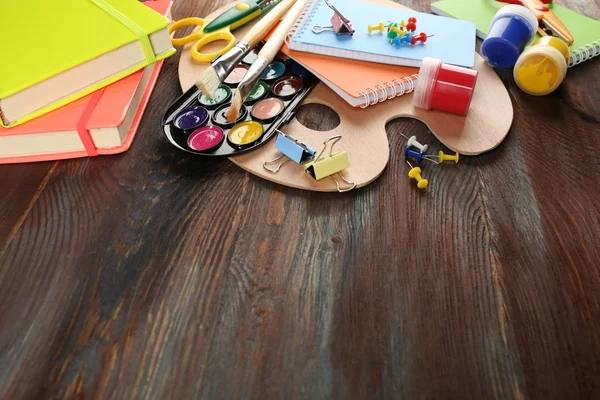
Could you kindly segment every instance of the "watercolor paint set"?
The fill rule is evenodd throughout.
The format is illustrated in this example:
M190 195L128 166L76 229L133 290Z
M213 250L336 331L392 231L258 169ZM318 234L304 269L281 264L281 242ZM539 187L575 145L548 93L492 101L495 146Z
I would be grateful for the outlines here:
M318 82L317 78L290 58L278 57L268 66L248 97L241 110L238 120L234 123L228 122L226 116L237 86L256 57L259 49L254 49L243 60L229 75L209 100L195 85L172 104L165 113L162 123L164 133L173 146L190 153L208 156L231 156L254 149L272 137L279 127L288 123L293 117L295 108Z

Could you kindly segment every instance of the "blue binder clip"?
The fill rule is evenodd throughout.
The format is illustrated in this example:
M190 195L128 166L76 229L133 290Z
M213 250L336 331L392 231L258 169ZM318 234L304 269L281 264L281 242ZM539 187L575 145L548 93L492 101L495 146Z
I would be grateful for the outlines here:
M278 133L275 144L275 148L283 154L272 161L267 161L262 165L265 169L273 173L278 173L282 166L289 161L292 161L299 165L314 159L316 152L297 140L297 139L278 130L276 130ZM276 169L269 168L268 165L276 164L276 162L287 156L287 160L279 163Z

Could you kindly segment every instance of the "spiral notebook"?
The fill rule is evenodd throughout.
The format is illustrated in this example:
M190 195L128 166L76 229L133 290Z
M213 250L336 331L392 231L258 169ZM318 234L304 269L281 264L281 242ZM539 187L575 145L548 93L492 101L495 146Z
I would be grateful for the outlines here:
M316 76L353 107L365 108L386 100L412 92L416 84L418 68L388 65L326 56L290 50L288 46L284 44L280 51L293 59Z
M571 54L568 66L571 67L600 55L600 21L595 20L556 4L548 4L552 11L568 28L575 40L570 50ZM476 0L441 0L431 4L431 8L434 13L475 23L478 37L485 39L489 31L491 21L499 8L505 5L505 3Z
M414 90L417 78L418 68L375 63L369 62L328 56L292 50L287 46L288 41L298 29L302 22L309 12L314 0L309 0L308 4L290 31L280 51L297 62L317 77L353 107L365 108L390 99L410 93ZM408 9L398 4L393 7ZM276 25L266 38L277 28Z
M441 59L445 63L470 68L474 66L476 34L474 23L410 10L355 0L331 0L331 2L353 25L355 32L352 36L346 35L339 36L331 32L315 33L312 27L331 25L331 19L334 12L323 0L315 0L310 3L304 16L287 44L291 50L307 52L343 58L404 66L419 67L423 58L428 57ZM407 44L398 46L390 44L386 36L386 31L370 33L366 30L368 25L375 25L379 22L407 20L411 17L416 17L417 33L426 33L429 37L426 43L412 46Z

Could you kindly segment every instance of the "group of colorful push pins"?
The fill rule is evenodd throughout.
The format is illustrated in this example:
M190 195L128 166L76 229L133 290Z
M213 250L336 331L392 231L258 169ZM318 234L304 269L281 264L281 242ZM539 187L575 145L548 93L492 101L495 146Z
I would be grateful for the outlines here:
M418 142L415 136L408 137L402 134L401 134L407 141L407 145L404 151L404 155L407 157L411 157L415 159L420 163L423 159L439 165L445 161L453 161L458 164L459 158L459 153L455 153L454 155L446 154L440 150L437 156L435 155L427 155L426 153L428 146L427 144L424 145ZM409 178L417 180L417 187L424 190L428 185L428 180L423 178L421 174L421 168L415 167L407 160L406 161L411 169L408 173ZM419 151L412 150L411 147L415 148ZM431 159L433 158L438 160Z
M417 19L414 17L409 17L407 24L403 19L399 23L391 22L387 25L380 21L377 25L368 25L368 30L369 34L377 31L383 34L385 29L387 28L387 38L392 45L400 46L404 43L415 46L418 42L425 43L429 37L435 36L433 35L428 35L422 32L418 34L414 34L417 28Z

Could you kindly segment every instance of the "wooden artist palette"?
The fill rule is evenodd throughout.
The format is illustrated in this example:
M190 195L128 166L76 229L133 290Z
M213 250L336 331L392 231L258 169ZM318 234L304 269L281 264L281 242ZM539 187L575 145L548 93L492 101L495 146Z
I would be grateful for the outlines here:
M389 160L389 147L385 126L391 120L402 117L414 118L424 122L440 142L450 149L465 155L477 155L493 149L501 143L508 133L513 119L513 108L508 94L503 84L494 72L477 53L475 67L479 73L477 83L469 112L466 117L433 110L429 111L413 107L411 93L364 109L353 108L323 83L318 83L301 104L319 103L328 106L337 112L341 120L340 125L331 131L321 132L308 129L294 119L288 125L280 127L282 131L293 136L317 152L323 148L323 142L332 136L341 135L342 139L336 144L336 151L348 151L351 166L342 172L345 178L356 183L358 188L365 186L381 175ZM253 151L229 158L235 164L259 177L287 186L306 190L336 192L336 184L328 178L316 181L305 173L303 167L289 162L276 174L263 169L263 163L280 155L273 145L273 139ZM183 49L179 65L179 80L184 93L191 88L207 65L194 62L191 57L188 45ZM368 0L368 2L404 8L400 5L386 0ZM248 24L233 33L240 39L252 25ZM235 3L208 15L208 19L214 18Z

